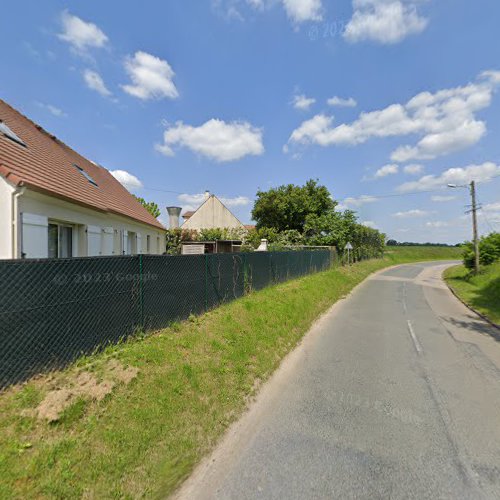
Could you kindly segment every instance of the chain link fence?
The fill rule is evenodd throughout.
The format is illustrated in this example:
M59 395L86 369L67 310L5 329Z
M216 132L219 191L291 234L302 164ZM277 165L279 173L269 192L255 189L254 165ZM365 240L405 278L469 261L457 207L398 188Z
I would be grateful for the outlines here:
M266 252L177 256L154 256L148 255L57 259L0 261L0 389L21 381L41 372L63 367L82 355L92 353L137 333L165 327L175 321L186 319L192 314L199 314L254 290L329 268L336 260L334 253L325 249L279 252Z

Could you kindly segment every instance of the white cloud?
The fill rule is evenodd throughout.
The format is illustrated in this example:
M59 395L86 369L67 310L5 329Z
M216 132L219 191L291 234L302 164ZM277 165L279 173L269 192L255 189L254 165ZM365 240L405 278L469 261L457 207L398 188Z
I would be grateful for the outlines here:
M173 80L175 74L168 62L150 54L142 51L137 51L134 55L126 58L125 63L125 69L133 83L122 86L122 89L127 93L142 100L168 98L174 99L178 97L178 92Z
M244 21L244 8L245 4L257 11L263 12L274 5L281 5L284 9L289 19L295 27L305 22L316 21L322 20L323 9L322 0L211 0L212 7L228 20L233 20Z
M350 42L373 41L385 44L395 44L407 37L421 32L427 27L428 20L418 14L417 7L418 0L353 0L354 13L346 28L343 36Z
M486 212L500 212L500 202L494 202L496 203L491 203L483 205L482 210Z
M323 9L321 0L282 0L283 5L288 16L292 21L297 24L308 21L320 21L322 18L322 11Z
M218 119L212 119L197 127L178 122L165 130L163 144L156 145L156 149L163 154L170 156L174 155L173 146L187 147L194 152L213 160L220 162L225 162L238 160L248 155L261 155L264 151L262 139L262 130L253 126L247 122L231 122L227 123Z
M303 122L290 136L288 144L303 145L315 144L322 146L362 144L372 138L382 138L417 134L423 138L414 146L402 146L394 151L390 159L395 162L403 162L411 160L436 158L471 146L479 141L486 131L485 123L476 119L477 112L490 106L493 94L500 82L500 72L490 71L480 74L476 82L460 87L441 90L435 93L425 92L416 95L405 104L393 104L379 110L361 113L357 120L349 124L345 123L335 126L333 116L319 114Z
M492 162L487 162L480 165L472 165L461 168L451 168L445 171L440 175L427 175L420 178L419 180L405 183L397 187L398 192L423 191L430 190L447 186L448 183L461 185L466 184L473 180L480 182L488 181L495 176L500 174L500 167Z
M206 197L205 193L191 194L185 193L178 196L178 200L182 203L185 210L195 210L205 201ZM232 198L228 197L219 197L220 201L229 208L233 207L242 206L246 206L252 202L248 197L242 196L237 196Z
M78 52L84 52L90 48L101 48L105 46L108 41L108 38L102 30L96 25L90 22L87 22L78 17L71 14L66 10L62 12L61 19L63 32L58 35L60 39L67 42Z
M373 221L367 220L363 221L361 221L360 224L374 229L378 229L378 228L377 224Z
M344 207L340 209L342 209L355 207L356 208L368 203L372 203L378 201L375 197L368 195L362 195L358 197L349 197L343 200L342 199L342 204L337 206L337 208L341 206Z
M253 7L257 9L262 9L264 6L264 0L246 0L247 3Z
M357 103L355 99L351 97L349 98L341 98L337 96L333 96L335 97L330 98L327 100L327 104L331 106L346 107L353 107L357 106Z
M180 195L179 194L178 199L180 202L189 204L198 207L206 198L205 194L203 193L191 194L185 193Z
M39 102L35 103L41 108L46 110L50 112L53 115L57 117L67 117L67 114L59 108L50 104L43 103Z
M415 147L407 146L403 146L397 149L392 153L391 158L393 161L404 162L414 159L425 160L431 159L465 149L477 143L482 138L486 131L486 126L483 121L469 120L459 125L453 129L426 135Z
M126 171L122 170L113 170L115 171L110 171L111 175L121 183L127 190L132 190L144 187L142 183L138 178L132 174Z
M435 195L437 196L432 196L431 199L434 202L447 202L456 199L456 196L447 196Z
M248 197L242 196L236 196L238 197L231 198L221 197L220 199L222 203L228 207L247 206L251 201Z
M104 97L108 97L112 95L112 93L106 86L101 76L95 71L89 69L85 69L83 73L83 77L86 84L88 88L97 92Z
M305 94L301 94L299 95L295 95L292 102L293 106L295 109L304 110L309 110L310 107L316 102L316 98L309 98L304 95Z
M399 168L397 164L389 164L382 167L377 170L374 176L376 178L382 178L391 175L397 174L399 170Z
M419 164L412 164L410 165L406 165L403 169L404 173L406 174L413 175L417 175L423 173L424 169L424 166Z
M449 226L449 223L444 221L429 221L425 223L425 226L429 228L441 228Z
M426 216L430 214L432 212L425 211L418 209L412 209L412 210L396 212L393 216L399 218L413 218Z

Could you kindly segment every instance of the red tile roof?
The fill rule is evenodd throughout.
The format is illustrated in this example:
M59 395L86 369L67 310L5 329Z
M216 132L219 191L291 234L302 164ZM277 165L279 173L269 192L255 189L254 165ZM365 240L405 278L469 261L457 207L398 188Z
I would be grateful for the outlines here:
M0 99L0 119L26 144L26 148L0 133L0 174L14 185L23 186L75 203L101 211L125 216L160 229L164 229L160 222L155 218L104 168L84 158L58 139L30 120ZM91 176L98 186L93 185L76 169L75 164Z

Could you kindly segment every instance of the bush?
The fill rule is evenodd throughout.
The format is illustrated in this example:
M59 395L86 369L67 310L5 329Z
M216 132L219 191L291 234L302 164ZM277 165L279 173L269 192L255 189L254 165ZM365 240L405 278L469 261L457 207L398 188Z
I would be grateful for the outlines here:
M489 265L498 260L500 260L500 233L494 232L487 236L481 238L479 243L480 263L482 265ZM464 265L467 269L473 269L475 264L474 251L474 246L472 242L466 242L465 244L463 261Z

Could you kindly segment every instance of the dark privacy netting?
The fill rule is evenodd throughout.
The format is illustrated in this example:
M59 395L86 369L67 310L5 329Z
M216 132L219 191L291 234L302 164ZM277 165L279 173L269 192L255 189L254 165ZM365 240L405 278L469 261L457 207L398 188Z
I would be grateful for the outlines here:
M258 290L272 284L326 269L332 264L334 254L327 249L317 250L176 256L153 256L149 255L56 259L0 261L0 389L44 371L63 367L83 354L89 354L128 337L137 332L161 328L194 314L198 314L239 297L252 290Z

